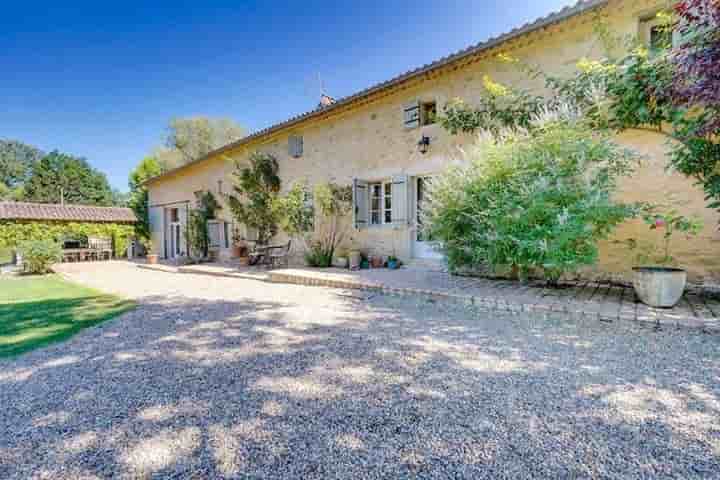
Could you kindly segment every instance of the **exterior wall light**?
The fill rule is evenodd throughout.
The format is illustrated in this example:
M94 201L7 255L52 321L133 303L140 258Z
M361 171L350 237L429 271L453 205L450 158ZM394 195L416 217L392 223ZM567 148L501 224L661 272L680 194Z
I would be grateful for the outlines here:
M418 142L418 148L421 154L425 154L428 150L430 145L430 137L423 135L419 141Z

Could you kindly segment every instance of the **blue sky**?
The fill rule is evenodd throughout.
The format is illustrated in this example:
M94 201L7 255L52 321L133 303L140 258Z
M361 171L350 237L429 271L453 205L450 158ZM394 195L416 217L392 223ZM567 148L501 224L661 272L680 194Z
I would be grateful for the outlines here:
M56 149L84 157L107 174L112 185L126 191L128 173L147 152L160 143L169 119L176 116L208 115L230 117L252 131L315 107L319 96L318 74L328 93L339 98L573 3L572 0L436 1L311 1L295 2L207 1L101 2L6 2L0 21L0 138L14 138L47 150Z

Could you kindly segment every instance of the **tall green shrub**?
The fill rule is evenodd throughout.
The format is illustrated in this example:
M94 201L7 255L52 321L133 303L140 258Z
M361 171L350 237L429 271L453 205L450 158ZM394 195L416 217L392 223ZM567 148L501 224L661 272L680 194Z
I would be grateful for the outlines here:
M508 269L523 277L535 272L554 282L563 274L593 263L597 260L597 242L608 235L614 227L634 213L633 206L615 202L612 197L618 177L631 171L632 154L616 145L606 135L593 131L577 118L550 111L543 121L534 122L532 130L515 129L495 135L487 133L465 153L466 166L453 168L434 180L430 186L424 222L431 235L439 241L453 270L463 267L488 267L494 270Z
M208 220L214 219L217 212L221 207L217 200L211 192L197 192L196 199L197 208L193 208L188 211L188 221L185 234L188 247L188 252L192 258L198 259L207 257L209 250L209 241Z

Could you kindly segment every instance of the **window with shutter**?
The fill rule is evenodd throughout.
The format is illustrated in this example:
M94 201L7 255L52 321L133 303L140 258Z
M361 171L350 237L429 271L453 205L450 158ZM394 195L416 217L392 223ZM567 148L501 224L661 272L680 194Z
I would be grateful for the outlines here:
M288 149L289 155L295 158L301 157L303 153L303 138L304 137L300 136L293 135L288 137Z
M354 179L353 184L353 224L356 229L361 229L366 227L368 223L368 185L365 181Z
M420 103L416 101L404 105L404 128L409 129L415 128L420 126Z

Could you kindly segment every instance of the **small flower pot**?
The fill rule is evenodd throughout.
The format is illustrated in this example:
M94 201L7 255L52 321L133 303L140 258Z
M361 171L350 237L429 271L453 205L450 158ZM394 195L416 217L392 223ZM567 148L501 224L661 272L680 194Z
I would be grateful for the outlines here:
M246 256L247 256L247 252L248 250L247 246L243 245L233 245L231 250L231 254L232 258L240 258Z
M151 265L158 264L159 260L159 255L155 254L147 254L147 263Z
M633 280L633 284L635 292L642 302L651 307L670 308L677 304L683 294L687 279L687 274L685 270L679 268L663 267L636 267L632 269L634 273Z
M397 269L400 267L400 262L396 259L389 259L387 263L387 267L392 270Z
M384 266L384 262L382 257L380 256L374 256L370 258L370 264L372 268L381 268Z

